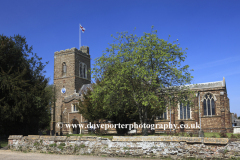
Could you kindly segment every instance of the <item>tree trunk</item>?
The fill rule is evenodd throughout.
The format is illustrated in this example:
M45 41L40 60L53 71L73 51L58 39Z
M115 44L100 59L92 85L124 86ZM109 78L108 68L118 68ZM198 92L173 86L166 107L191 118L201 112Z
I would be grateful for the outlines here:
M147 117L147 106L142 107L144 108L143 111L145 111L141 114L143 114L143 122L144 122L143 126L142 135L144 136L148 136L148 129L146 125L148 124Z

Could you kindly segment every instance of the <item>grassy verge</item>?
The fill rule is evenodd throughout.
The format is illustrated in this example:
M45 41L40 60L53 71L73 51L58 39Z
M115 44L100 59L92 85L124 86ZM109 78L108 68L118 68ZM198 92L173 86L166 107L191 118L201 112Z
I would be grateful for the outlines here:
M0 148L2 148L8 145L8 140L1 140L0 143Z
M111 140L113 137L114 136L123 136L121 135L106 135L102 134L104 135L88 134L71 134L67 135L68 137L73 136L95 136L100 137L107 138ZM160 133L162 134L148 135L151 136L175 136L190 137L197 137L199 136L195 134L191 135L187 133L183 133L175 134L171 135L166 133ZM208 132L204 133L204 135L206 138L221 138L219 133L215 132ZM239 138L240 140L240 135L238 134L226 133L226 137L224 138L233 138L232 135L236 136L235 137L235 138ZM132 136L142 136L140 135L129 135Z

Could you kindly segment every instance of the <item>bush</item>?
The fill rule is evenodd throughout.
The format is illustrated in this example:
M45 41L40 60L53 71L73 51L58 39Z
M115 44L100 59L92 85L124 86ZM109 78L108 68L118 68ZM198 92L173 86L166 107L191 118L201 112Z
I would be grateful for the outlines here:
M226 133L224 132L220 132L220 134L219 134L221 138L225 138L228 137Z
M212 137L215 138L216 138L216 135L214 133Z
M193 133L192 132L188 134L190 135L188 136L193 137Z
M179 134L177 133L175 133L174 136L179 136Z
M233 134L232 133L231 138L238 138Z

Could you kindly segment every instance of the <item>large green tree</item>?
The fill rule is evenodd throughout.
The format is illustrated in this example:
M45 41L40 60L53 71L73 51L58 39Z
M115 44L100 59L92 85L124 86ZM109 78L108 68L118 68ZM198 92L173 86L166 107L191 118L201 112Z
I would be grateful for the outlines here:
M180 65L186 59L186 52L180 48L177 42L170 43L169 40L167 41L158 38L156 29L154 31L152 26L152 33L145 33L141 37L125 32L118 33L118 37L114 37L114 41L102 56L96 59L95 66L92 71L93 77L101 81L102 85L96 85L91 96L92 104L97 108L97 101L101 93L105 93L102 100L103 108L107 113L107 117L111 117L113 115L120 115L119 110L123 107L138 113L139 121L142 125L149 123L158 115L164 112L170 101L172 106L179 101L181 101L190 94L189 90L184 85L189 84L192 78L190 74L188 65ZM143 135L147 135L147 127L142 127Z
M21 134L25 135L30 134L37 134L40 129L46 128L49 124L50 119L49 118L50 113L49 104L49 99L52 97L49 97L50 91L46 88L48 83L48 79L43 75L45 64L41 63L41 58L32 52L32 48L27 45L25 37L17 35L13 37L9 37L2 35L0 37L0 130L1 134L7 135L12 134Z
M116 124L120 123L123 124L130 124L137 121L138 119L138 113L136 110L133 99L132 100L130 96L129 98L124 100L120 99L124 93L128 90L124 90L120 93L121 92L116 92L116 94L120 94L121 95L113 95L113 96L115 100L111 101L115 103L103 104L104 96L108 94L105 91L99 92L97 99L96 98L93 102L91 95L92 97L92 92L94 92L96 86L101 86L103 87L101 82L97 80L95 84L84 93L83 92L83 97L78 101L80 102L78 107L79 111L79 113L83 115L84 118L93 123L96 120L101 120L99 119L105 120L107 119L111 121ZM116 126L117 133L119 134L123 134L127 133L129 126L126 128L122 128L118 126ZM107 108L106 105L110 105ZM113 114L108 114L111 113L114 112Z

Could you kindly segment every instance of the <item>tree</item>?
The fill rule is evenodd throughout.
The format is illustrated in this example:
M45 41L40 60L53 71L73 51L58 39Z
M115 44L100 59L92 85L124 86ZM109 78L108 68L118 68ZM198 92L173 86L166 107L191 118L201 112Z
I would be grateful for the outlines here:
M0 38L0 103L0 134L6 134L4 135L15 134L21 134L25 135L30 134L38 134L38 130L44 128L49 125L49 120L48 116L50 113L48 104L50 98L46 87L48 83L48 79L43 76L44 70L45 65L41 62L41 58L32 52L32 47L28 47L25 37L17 35L13 37L8 37L1 35Z
M102 107L106 104L103 104L103 100L106 93L102 92L97 95L99 95L98 99L95 99L94 103L97 103L94 105L91 97L92 93L96 86L101 86L102 84L101 82L97 80L95 85L94 83L92 89L88 89L86 93L83 93L83 98L79 100L79 104L78 109L80 114L81 114L89 121L93 123L95 120L106 119L107 119L115 123L127 124L135 122L137 119L138 113L137 115L136 109L133 109L134 105L130 105L133 107L125 107L125 105L124 101L117 100L117 97L116 99L117 103L110 105L113 107ZM121 128L118 125L116 129L118 134L123 134L127 133L129 127L125 128ZM127 99L128 102L133 104L134 100ZM113 114L108 114L112 112L116 112ZM132 112L135 111L135 113Z
M191 96L189 90L184 85L189 84L192 78L190 74L188 65L181 66L181 62L184 62L187 53L179 47L179 44L174 44L177 42L170 43L167 41L158 38L156 30L152 30L151 33L144 33L144 35L140 37L124 32L119 33L118 37L113 37L115 40L101 57L96 60L95 65L92 71L93 77L99 79L103 85L96 85L91 96L92 103L96 108L98 103L95 103L99 97L99 94L105 92L103 100L102 98L103 109L108 111L107 116L120 115L119 109L123 107L128 110L132 109L133 113L138 112L139 120L142 125L149 123L157 115L164 112L170 101L171 101L172 106L179 101L186 103L188 103L182 99L185 97ZM143 127L143 135L147 135L147 128Z

